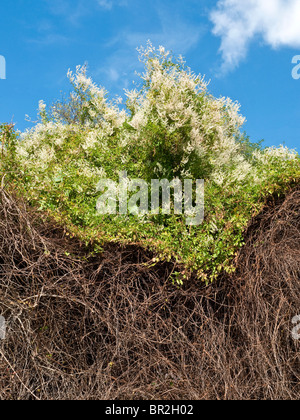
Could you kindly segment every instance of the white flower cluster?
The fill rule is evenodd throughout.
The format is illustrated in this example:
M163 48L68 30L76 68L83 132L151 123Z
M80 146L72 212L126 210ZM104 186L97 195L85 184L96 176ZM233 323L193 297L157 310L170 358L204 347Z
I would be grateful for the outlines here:
M294 150L289 149L285 146L281 145L279 148L273 147L267 148L263 151L255 151L253 155L254 158L260 163L265 166L266 165L277 159L283 162L286 161L291 161L297 159L298 155L298 153Z
M121 97L113 101L108 101L105 89L98 87L86 74L86 66L78 66L75 73L69 71L68 76L74 89L67 106L53 105L48 114L46 104L41 100L39 104L40 123L22 135L22 140L17 148L17 154L26 167L44 168L56 159L56 152L63 147L68 147L68 139L74 135L83 140L76 150L69 150L72 155L80 154L79 149L87 156L98 150L109 152L111 136L117 136L119 147L124 147L128 144L143 146L148 141L144 131L148 127L158 126L164 136L174 139L174 144L167 144L171 149L183 151L180 165L181 177L191 176L189 164L190 157L196 154L212 168L209 176L216 183L222 186L233 183L240 184L249 176L256 182L260 182L255 169L257 165L268 165L275 159L286 161L297 158L297 153L284 147L267 149L255 152L251 164L242 153L241 146L236 139L246 119L240 113L240 105L227 98L215 98L207 92L208 84L202 76L198 76L186 67L182 58L174 60L171 54L162 46L157 49L149 42L146 48L139 48L140 60L145 63L145 73L141 75L145 86L140 90L125 91L130 116L118 106L122 101ZM80 164L81 173L89 177L95 176L98 172L92 168L90 163ZM160 174L164 174L164 168L158 162L156 171ZM126 157L122 156L121 161L126 163Z
M101 127L108 135L113 135L115 129L121 127L126 119L126 113L124 110L120 110L117 105L120 101L118 97L114 104L114 102L108 102L106 98L107 94L106 90L103 88L99 88L92 80L92 79L86 76L86 66L77 66L75 75L70 69L68 72L68 77L74 88L75 92L72 97L75 103L80 102L84 114L85 112L85 125L89 127Z
M185 71L181 70L178 65L167 65L170 54L161 46L158 51L149 43L147 49L140 49L140 60L145 61L146 71L142 76L147 88L144 92L130 91L125 91L128 98L128 106L132 113L133 117L129 124L137 130L140 130L151 119L155 122L164 126L171 132L185 126L189 121L194 128L200 128L200 118L195 106L194 95L206 91L207 85L202 77L198 77L189 70ZM196 132L192 132L194 136L197 136Z
M184 146L186 152L182 162L184 164L188 163L190 155L195 152L209 161L214 166L215 170L212 175L218 183L223 183L223 180L228 179L228 168L234 168L231 174L230 182L243 180L251 170L251 165L247 163L239 152L239 147L235 138L245 121L244 117L240 115L240 105L227 98L217 99L207 93L208 84L203 77L193 73L189 68L185 68L182 58L175 65L170 53L161 46L157 51L149 42L147 48L139 48L140 60L145 62L146 70L142 77L145 82L145 88L142 92L132 91L125 91L128 98L128 106L133 115L130 124L137 132L136 136L138 139L140 131L150 122L164 127L170 134L185 129L189 130L189 140Z
M78 172L79 174L87 178L95 178L96 181L101 178L105 178L106 177L106 173L104 169L102 168L100 168L92 167L88 162L84 161L79 161L77 162Z
M84 136L84 140L82 144L82 148L86 151L88 151L96 148L97 147L101 147L102 149L106 147L107 147L107 136L104 129L92 129L87 131L86 135Z
M70 132L79 132L79 127L75 125L73 126L67 126L62 124L62 123L50 121L51 122L41 123L37 124L32 130L28 130L21 134L21 140L18 145L16 151L19 157L26 160L27 165L39 166L39 165L43 166L51 160L54 156L54 151L53 147L56 145L61 146L70 134Z

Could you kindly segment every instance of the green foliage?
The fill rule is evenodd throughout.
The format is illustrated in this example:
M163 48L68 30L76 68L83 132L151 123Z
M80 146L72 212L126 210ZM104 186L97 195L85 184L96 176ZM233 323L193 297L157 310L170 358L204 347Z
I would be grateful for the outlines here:
M253 154L257 151L262 151L263 149L263 144L264 140L262 140L258 142L252 142L249 136L248 136L245 132L240 135L242 136L237 137L237 142L240 143L241 148L241 152L245 158L249 161L251 161Z
M225 98L216 99L208 93L204 79L195 75L187 68L182 60L177 60L161 47L157 52L150 44L147 49L141 51L141 58L145 63L146 72L142 77L143 84L140 91L127 92L127 110L119 110L118 101L108 101L106 91L96 86L86 75L86 68L77 68L76 74L68 73L74 89L69 98L56 103L48 111L44 103L40 102L40 123L19 138L9 126L1 125L0 134L2 149L1 171L28 200L43 211L47 211L72 234L93 245L96 251L109 242L128 244L134 243L154 251L156 258L154 263L160 260L175 260L184 267L172 279L180 284L194 272L205 282L213 281L221 271L231 272L235 269L233 263L236 254L243 244L243 234L252 217L262 210L269 194L284 194L288 188L300 180L300 161L297 154L283 147L263 149L261 144L253 144L246 135L240 132L244 119L239 113L239 105ZM187 226L184 217L179 215L99 215L96 211L96 204L100 194L97 190L98 179L107 178L118 181L120 172L125 170L130 178L155 179L205 179L205 222L198 226Z
M14 124L2 123L4 124L0 124L0 140L1 154L0 167L6 169L4 170L9 171L16 159L16 148L18 139L18 135L14 129Z

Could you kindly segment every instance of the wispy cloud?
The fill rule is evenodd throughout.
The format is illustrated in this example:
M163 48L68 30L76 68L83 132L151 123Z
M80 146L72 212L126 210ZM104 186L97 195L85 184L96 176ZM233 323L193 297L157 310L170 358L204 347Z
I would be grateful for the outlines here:
M127 6L128 4L127 0L96 0L96 1L101 8L105 10L112 10L114 6Z
M97 0L98 3L100 7L101 7L107 10L111 10L114 4L113 0Z
M142 45L146 45L148 39L156 46L162 45L176 53L185 55L194 47L197 45L203 30L198 24L197 26L185 21L179 16L161 9L157 10L159 26L156 31L148 32L135 31L129 28L120 31L116 36L107 43L107 47L113 51L106 61L104 65L98 70L98 74L104 74L108 81L116 85L121 84L126 88L131 83L131 79L134 75L134 70L139 70L138 66L137 53L136 48Z
M182 9L182 1L175 0L170 3L164 3L160 0L154 1L143 9L137 0L44 0L47 4L51 14L59 17L71 25L81 25L86 24L87 19L81 19L90 16L102 18L105 13L114 13L117 22L122 11L117 9L124 8L125 15L130 19L124 21L107 35L105 42L101 42L102 53L105 58L98 69L92 71L94 77L99 77L108 88L119 90L130 86L135 75L135 70L140 71L136 48L146 44L149 39L156 46L162 45L176 53L186 55L192 48L196 46L205 28L195 22L193 24L186 16ZM40 42L49 43L59 41L59 36L55 37L53 28L43 31ZM143 30L142 21L147 22L147 29ZM64 30L65 26L60 26L60 30L68 34L69 32ZM148 21L148 13L151 13L151 21ZM112 26L116 22L112 20ZM63 43L67 41L62 38Z
M90 16L99 11L99 10L106 11L111 11L117 7L124 7L128 6L130 0L43 0L47 3L49 11L52 15L61 16L68 22L74 25L78 25L83 17Z
M197 44L200 37L201 32L200 28L177 18L167 18L163 17L161 20L161 30L156 32L130 32L124 35L126 44L131 47L135 47L146 44L147 40L151 40L154 45L162 45L179 53L186 54L191 48Z
M229 70L237 67L241 60L246 57L251 41L258 37L263 40L266 44L273 48L286 47L300 47L300 26L299 22L300 10L300 0L219 0L217 6L212 12L210 16L211 20L214 24L213 33L217 36L221 37L221 45L220 50L223 57L223 70Z
M70 43L70 39L66 36L53 33L48 33L48 34L38 37L34 39L28 39L29 43L38 45L42 47L46 46L55 45L66 45Z
M46 3L51 14L55 16L60 16L67 22L73 25L77 25L83 17L92 13L93 6L97 5L98 0L44 0Z

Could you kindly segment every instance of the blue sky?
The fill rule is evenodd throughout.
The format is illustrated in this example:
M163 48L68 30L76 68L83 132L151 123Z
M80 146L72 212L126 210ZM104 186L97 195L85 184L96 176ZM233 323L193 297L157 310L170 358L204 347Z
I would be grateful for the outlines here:
M14 120L21 131L33 125L24 119L26 114L36 120L38 101L42 99L48 103L60 98L61 92L69 92L69 84L65 75L69 68L75 69L76 65L88 62L90 75L99 84L106 87L112 95L122 94L124 88L130 88L135 77L135 70L141 70L137 57L136 47L143 45L150 39L155 46L162 45L185 57L188 65L197 73L205 74L207 79L211 79L210 91L217 96L228 96L241 103L243 115L248 119L245 128L253 141L264 139L267 146L283 144L300 151L300 133L298 129L300 117L300 80L292 79L293 57L300 54L300 0L49 0L17 0L6 2L2 0L0 8L0 56L4 56L6 61L6 80L0 80L0 122Z

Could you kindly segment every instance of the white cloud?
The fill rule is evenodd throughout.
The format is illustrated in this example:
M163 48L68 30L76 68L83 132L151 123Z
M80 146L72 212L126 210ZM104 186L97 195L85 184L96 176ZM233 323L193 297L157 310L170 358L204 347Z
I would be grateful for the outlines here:
M98 5L103 9L108 10L113 10L111 9L115 6L127 6L127 0L97 0Z
M103 75L107 78L106 85L110 84L121 87L130 88L132 79L134 75L135 70L142 72L143 68L142 64L138 62L138 55L136 48L142 45L145 46L149 39L155 47L162 45L176 54L187 54L190 50L196 46L204 30L198 26L189 24L175 14L169 13L161 8L157 10L159 21L159 26L156 31L150 32L140 32L126 29L121 31L106 45L112 52L104 64L98 71L96 75Z
M300 48L300 0L219 0L216 9L213 10L210 17L214 25L213 32L216 36L221 36L221 45L220 50L223 57L223 70L228 70L237 66L242 59L246 57L250 43L255 37L260 37L265 43L273 48L285 47Z
M113 6L113 1L111 0L98 0L98 4L103 8L107 10L111 10Z

